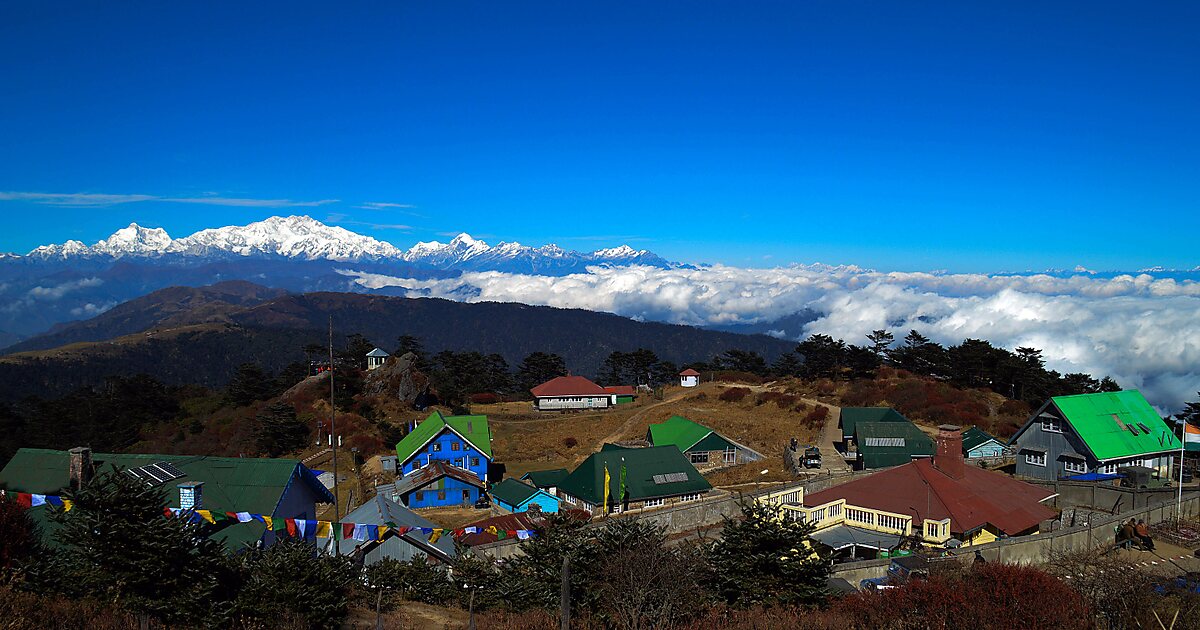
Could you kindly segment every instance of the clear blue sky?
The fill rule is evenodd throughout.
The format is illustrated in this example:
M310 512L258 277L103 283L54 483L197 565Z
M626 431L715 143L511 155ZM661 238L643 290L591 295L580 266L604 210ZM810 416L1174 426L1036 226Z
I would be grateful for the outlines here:
M758 265L816 261L898 269L986 271L1083 265L1104 269L1199 265L1195 238L1200 229L1200 3L969 3L747 2L409 2L213 6L207 2L5 2L0 7L0 193L20 193L0 202L0 250L19 251L73 237L91 243L133 220L183 236L198 228L253 221L273 214L304 213L406 246L451 231L584 249L627 242L676 259ZM210 204L143 201L82 208L40 203L24 193L144 195L159 198L210 197ZM255 207L226 199L337 201L315 206ZM412 205L365 210L366 202Z

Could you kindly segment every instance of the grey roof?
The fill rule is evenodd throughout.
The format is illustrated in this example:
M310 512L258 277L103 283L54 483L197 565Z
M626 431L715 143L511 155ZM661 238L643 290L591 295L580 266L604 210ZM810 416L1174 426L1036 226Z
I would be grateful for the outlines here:
M349 523L383 525L390 523L403 527L426 528L435 528L439 526L380 493L342 518L341 522ZM432 545L428 541L428 536L419 532L409 532L400 537L403 541L443 561L451 561L455 555L454 539L448 532ZM356 547L365 543L352 539L340 540L341 554L351 554Z
M856 527L844 525L839 525L810 534L811 538L836 550L844 549L854 545L876 549L885 550L893 548L899 544L901 540L900 536L878 532Z
M376 347L365 356L372 357L385 358L390 356L389 353L377 347Z

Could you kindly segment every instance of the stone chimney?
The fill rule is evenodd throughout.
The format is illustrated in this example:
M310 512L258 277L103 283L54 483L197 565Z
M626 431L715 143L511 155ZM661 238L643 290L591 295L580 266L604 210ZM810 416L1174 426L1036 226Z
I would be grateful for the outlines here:
M933 466L944 474L954 479L962 479L965 474L965 463L962 451L962 440L961 427L947 424L938 426L937 446L936 453L933 459Z
M93 473L92 450L88 447L76 447L69 450L69 470L70 486L73 491L77 491L91 479Z
M193 481L188 481L178 485L180 504L180 508L186 510L199 510L204 509L202 489L203 482Z

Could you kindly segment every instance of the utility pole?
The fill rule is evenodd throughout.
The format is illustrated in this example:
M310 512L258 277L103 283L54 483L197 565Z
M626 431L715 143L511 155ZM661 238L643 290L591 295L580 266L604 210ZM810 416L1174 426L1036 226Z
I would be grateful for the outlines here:
M332 525L333 531L331 532L334 545L335 556L340 556L340 505L338 495L338 472L337 457L338 437L336 437L336 419L333 352L332 340L333 336L332 314L329 318L328 349L329 354L330 394L330 438L332 451L333 489L335 511Z

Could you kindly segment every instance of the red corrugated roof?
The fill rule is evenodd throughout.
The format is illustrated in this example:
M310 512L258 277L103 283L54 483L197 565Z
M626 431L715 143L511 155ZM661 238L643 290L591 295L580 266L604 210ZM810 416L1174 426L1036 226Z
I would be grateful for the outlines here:
M700 373L693 369L689 368L679 373L680 376L699 376Z
M536 397L578 396L587 395L608 395L605 389L586 378L579 376L559 376L531 389L531 393Z
M1003 474L967 465L962 479L953 479L935 468L931 460L922 459L803 497L804 505L812 508L844 497L848 504L906 515L915 515L919 521L951 518L951 531L957 535L989 524L1012 536L1035 527L1045 520L1055 517L1056 511L1039 502L1055 494L1050 490L1011 478Z
M606 386L602 388L608 393L616 395L636 395L636 391L633 386L623 385L619 385L617 386Z

